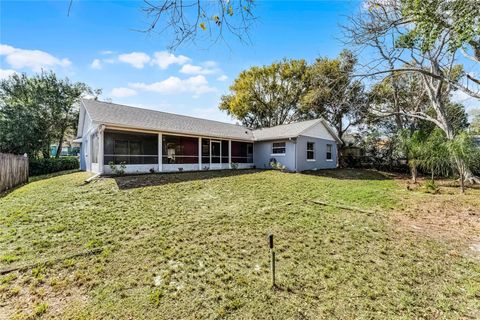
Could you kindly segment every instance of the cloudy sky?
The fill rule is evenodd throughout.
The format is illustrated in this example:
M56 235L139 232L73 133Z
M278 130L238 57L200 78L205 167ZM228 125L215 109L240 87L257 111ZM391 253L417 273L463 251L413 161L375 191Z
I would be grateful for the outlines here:
M212 46L207 43L194 44L190 43L170 52L166 49L171 39L163 35L140 32L148 26L148 20L142 9L145 5L140 1L97 2L74 0L68 16L69 1L34 2L20 1L0 1L0 77L5 77L14 72L36 73L42 69L53 70L58 74L103 90L102 99L110 99L115 102L223 121L234 121L218 109L218 103L222 94L227 93L231 81L243 70L252 66L267 64L283 58L303 58L311 61L320 56L335 57L343 49L341 24L346 22L346 17L360 8L361 1L323 1L289 2L257 1L255 11L258 18L250 33L251 44L244 44L232 39ZM474 102L459 93L457 99L470 105Z

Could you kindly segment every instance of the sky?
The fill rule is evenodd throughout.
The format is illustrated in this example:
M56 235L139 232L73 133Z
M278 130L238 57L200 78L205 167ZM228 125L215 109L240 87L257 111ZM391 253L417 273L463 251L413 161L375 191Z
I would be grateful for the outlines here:
M118 103L222 121L236 122L218 108L220 97L228 92L228 87L241 71L253 66L264 65L286 58L293 59L303 58L310 62L320 56L335 58L343 49L341 24L347 24L347 17L359 10L362 1L256 1L255 10L256 20L249 33L251 41L246 44L231 38L213 45L209 42L189 43L181 46L172 52L167 50L172 38L168 34L144 33L149 20L142 9L146 5L141 1L85 1L73 0L69 14L69 1L0 1L0 79L14 72L24 72L32 74L42 69L55 71L59 76L86 83L94 89L99 88L104 90L100 99ZM457 96L458 101L472 102L463 96Z

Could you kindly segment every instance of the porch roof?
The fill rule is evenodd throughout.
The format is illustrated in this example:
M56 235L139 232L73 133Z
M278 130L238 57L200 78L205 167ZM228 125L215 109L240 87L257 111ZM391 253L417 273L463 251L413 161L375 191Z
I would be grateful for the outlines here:
M130 128L186 134L244 140L254 140L252 131L242 126L238 125L180 115L158 111L93 100L87 99L81 101L92 121L107 125L125 126Z

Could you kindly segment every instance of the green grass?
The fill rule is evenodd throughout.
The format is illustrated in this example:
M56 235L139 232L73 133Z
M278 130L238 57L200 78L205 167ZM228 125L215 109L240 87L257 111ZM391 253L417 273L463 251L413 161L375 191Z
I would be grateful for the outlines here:
M406 197L432 202L436 195L413 195L395 181L375 172L349 170L317 174L288 174L271 171L212 172L106 178L85 185L86 173L75 173L29 183L0 199L0 268L43 261L98 247L105 249L99 254L67 259L0 276L1 313L23 318L34 316L81 319L100 318L123 319L273 318L277 319L304 318L360 318L364 319L459 318L478 317L478 299L480 295L479 262L457 253L459 244L439 241L396 230L389 217L390 213L403 207ZM267 236L274 233L277 259L278 290L270 290L269 259ZM310 201L314 199L376 211L371 214L320 206Z

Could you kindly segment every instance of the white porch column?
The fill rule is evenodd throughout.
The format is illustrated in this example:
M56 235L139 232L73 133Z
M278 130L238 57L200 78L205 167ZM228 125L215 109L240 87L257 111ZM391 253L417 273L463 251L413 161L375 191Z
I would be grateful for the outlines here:
M202 170L202 139L200 136L198 139L198 160L199 170Z
M161 172L163 171L162 163L163 159L163 152L162 141L163 143L162 133L159 133L158 136L158 171Z
M231 140L228 140L228 159L229 167L231 170Z
M104 132L105 128L103 125L99 127L98 134L98 140L99 144L98 149L98 159L99 173L102 174L104 173Z

